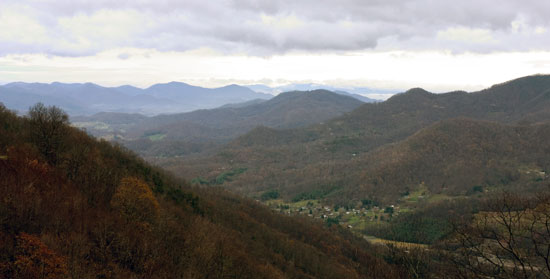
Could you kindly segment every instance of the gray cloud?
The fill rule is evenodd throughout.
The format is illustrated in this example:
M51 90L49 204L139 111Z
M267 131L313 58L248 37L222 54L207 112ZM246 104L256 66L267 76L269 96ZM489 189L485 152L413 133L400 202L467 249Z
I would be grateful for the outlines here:
M0 55L15 53L42 53L73 56L88 55L114 48L150 48L166 51L172 50L181 51L206 47L229 53L236 52L254 55L269 55L294 50L317 51L338 51L372 49L442 49L460 52L518 51L547 49L550 44L550 1L528 0L447 1L419 0L406 1L396 0L304 0L300 1L290 0L269 1L249 0L217 1L192 0L180 1L161 0L109 1L101 0L89 1L67 0L32 1L4 0L0 12Z

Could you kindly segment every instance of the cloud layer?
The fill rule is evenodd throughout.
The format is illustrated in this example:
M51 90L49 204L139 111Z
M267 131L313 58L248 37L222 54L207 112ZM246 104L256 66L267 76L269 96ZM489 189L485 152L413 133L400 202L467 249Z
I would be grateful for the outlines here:
M373 50L449 50L455 52L487 52L548 50L550 45L550 1L530 0L445 1L425 0L400 1L396 0L346 0L332 1L324 0L280 1L236 0L205 1L200 0L172 1L168 0L102 1L54 0L38 1L2 0L0 7L0 55L19 53L40 53L59 56L85 56L116 48L133 48L154 49L160 51L185 51L202 48L208 48L226 53L267 56L295 51L321 52ZM124 53L120 58L128 58Z

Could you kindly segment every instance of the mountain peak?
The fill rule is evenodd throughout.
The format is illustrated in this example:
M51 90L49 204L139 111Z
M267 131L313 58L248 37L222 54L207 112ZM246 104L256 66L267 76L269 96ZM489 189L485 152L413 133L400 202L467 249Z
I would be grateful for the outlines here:
M189 85L189 84L182 82L176 81L172 81L165 84L170 85Z
M183 82L173 81L166 83L159 83L152 85L144 90L153 90L163 88L170 88L189 87L193 87L193 86Z
M241 88L242 86L235 84L229 84L231 85L227 85L220 88Z
M407 103L413 100L417 100L424 99L437 95L433 93L431 93L421 88L412 88L402 93L396 94L391 97L386 101L389 102L394 101L400 102L404 102L405 99Z
M431 93L422 88L412 88L408 90L404 93L407 94L420 94L424 95L428 94L430 95L434 93Z
M100 86L94 83L88 82L87 82L83 84L82 85L89 88L93 88L100 87Z

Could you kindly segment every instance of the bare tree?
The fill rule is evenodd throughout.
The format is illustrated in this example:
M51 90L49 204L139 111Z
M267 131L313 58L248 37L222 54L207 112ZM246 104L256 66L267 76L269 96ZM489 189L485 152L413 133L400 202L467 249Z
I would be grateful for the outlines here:
M42 103L38 103L30 108L28 113L30 128L30 139L37 146L39 150L46 158L50 163L55 164L57 160L57 154L62 147L62 143L65 136L68 131L67 126L69 123L68 116L64 111L59 108L54 106L50 107L46 107Z
M528 198L509 193L505 193L498 198L487 202L485 209L474 216L467 225L455 226L453 239L448 247L449 256L458 273L456 277L471 278L550 278L550 196L546 194Z

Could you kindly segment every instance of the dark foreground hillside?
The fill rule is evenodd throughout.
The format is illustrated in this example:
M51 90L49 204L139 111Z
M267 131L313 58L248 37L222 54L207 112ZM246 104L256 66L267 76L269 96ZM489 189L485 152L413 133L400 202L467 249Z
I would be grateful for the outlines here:
M403 278L408 277L403 266L390 264L378 253L380 249L336 227L331 228L303 219L281 216L254 201L244 199L219 189L208 190L193 188L145 162L123 148L90 138L83 132L68 126L66 115L58 109L38 105L30 109L28 117L20 118L0 105L0 278Z

